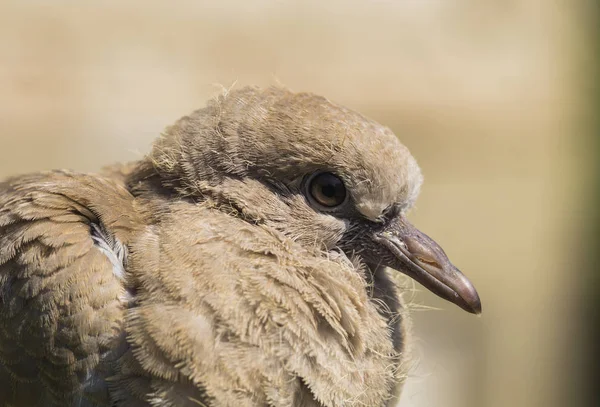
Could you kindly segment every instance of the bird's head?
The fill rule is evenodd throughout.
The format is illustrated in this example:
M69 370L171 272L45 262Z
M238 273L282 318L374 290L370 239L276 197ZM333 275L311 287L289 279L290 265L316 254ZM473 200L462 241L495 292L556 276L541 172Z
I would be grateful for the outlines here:
M413 204L418 194L422 180L420 169L408 150L389 129L350 110L336 105L321 97L305 93L294 93L278 88L263 89L245 88L219 97L206 107L179 121L157 142L147 162L148 172L158 175L162 187L206 201L248 221L277 230L305 246L330 251L343 251L349 256L358 256L367 264L388 266L411 277L436 294L472 313L481 313L481 303L475 288L449 260L439 245L408 222L406 212Z

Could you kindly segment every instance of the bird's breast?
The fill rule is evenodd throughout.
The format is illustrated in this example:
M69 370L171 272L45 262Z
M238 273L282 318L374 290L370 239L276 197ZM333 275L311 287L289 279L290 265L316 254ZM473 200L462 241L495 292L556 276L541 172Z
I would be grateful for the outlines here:
M305 249L276 232L246 222L218 211L181 203L172 205L171 212L157 227L150 229L133 245L130 268L138 286L137 305L130 310L128 323L137 369L147 375L169 364L165 380L179 382L184 379L198 389L210 405L260 405L268 402L272 405L310 405L299 400L315 400L323 406L382 405L394 390L399 377L399 357L387 320L371 297L365 278L344 256L333 257Z

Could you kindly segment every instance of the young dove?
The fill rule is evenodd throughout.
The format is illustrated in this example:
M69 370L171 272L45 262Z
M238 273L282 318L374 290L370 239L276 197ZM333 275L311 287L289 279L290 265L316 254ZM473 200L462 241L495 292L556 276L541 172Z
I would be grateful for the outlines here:
M153 406L160 407L189 406L395 406L406 372L406 332L402 301L389 273L404 273L438 295L472 313L481 313L481 302L472 284L452 265L438 244L407 222L405 214L417 197L422 179L417 162L389 129L321 97L279 89L246 88L228 93L170 127L144 159L132 165L111 168L98 176L59 171L17 177L0 184L0 406Z

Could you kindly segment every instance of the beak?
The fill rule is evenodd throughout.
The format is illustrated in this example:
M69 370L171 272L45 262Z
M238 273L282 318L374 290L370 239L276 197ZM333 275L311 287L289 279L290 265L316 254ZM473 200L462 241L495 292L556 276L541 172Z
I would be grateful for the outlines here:
M374 242L379 246L377 251L382 255L381 260L382 265L392 268L409 276L437 295L457 305L469 313L479 314L483 311L478 293L470 281L451 263L441 247L436 242L409 223L404 216L400 215L394 219L382 229L374 232L373 237Z

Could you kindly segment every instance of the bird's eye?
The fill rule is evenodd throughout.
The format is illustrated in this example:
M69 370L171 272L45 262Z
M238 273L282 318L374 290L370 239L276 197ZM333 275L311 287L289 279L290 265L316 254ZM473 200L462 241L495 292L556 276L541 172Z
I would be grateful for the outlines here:
M339 177L331 173L318 173L310 179L308 186L308 193L313 200L320 205L327 208L334 208L344 203L347 197L347 192L343 182Z

